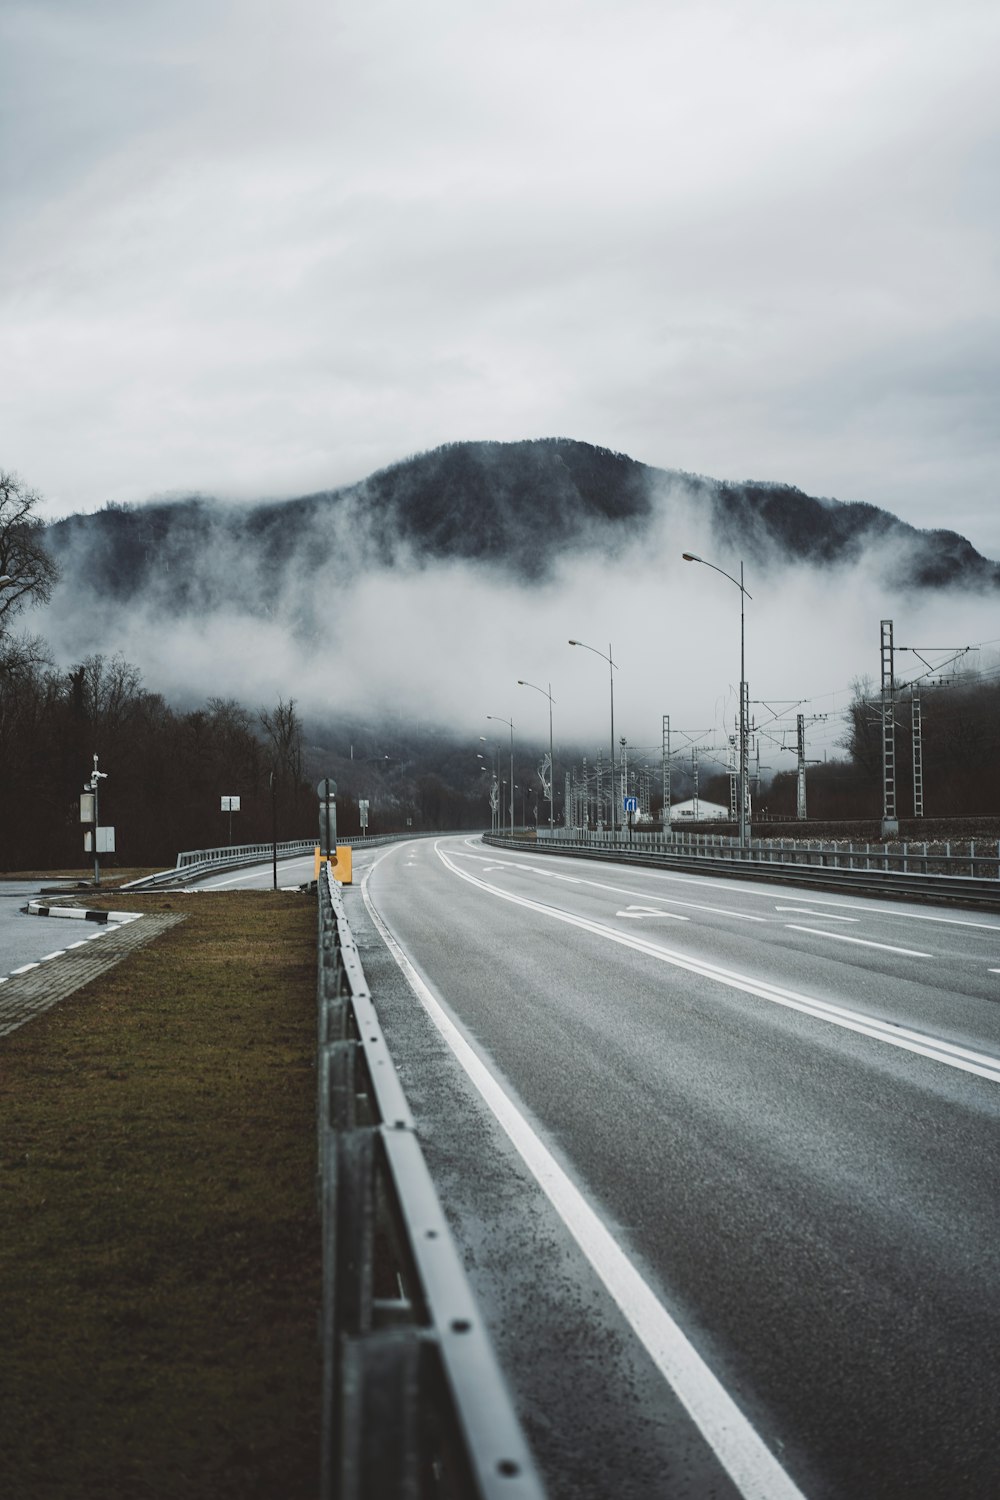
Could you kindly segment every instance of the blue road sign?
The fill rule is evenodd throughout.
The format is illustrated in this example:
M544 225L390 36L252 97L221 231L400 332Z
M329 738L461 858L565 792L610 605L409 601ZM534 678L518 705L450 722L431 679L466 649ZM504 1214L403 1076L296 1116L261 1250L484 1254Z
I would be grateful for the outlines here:
M638 799L634 796L625 796L623 799L623 810L627 813L636 813L638 810Z

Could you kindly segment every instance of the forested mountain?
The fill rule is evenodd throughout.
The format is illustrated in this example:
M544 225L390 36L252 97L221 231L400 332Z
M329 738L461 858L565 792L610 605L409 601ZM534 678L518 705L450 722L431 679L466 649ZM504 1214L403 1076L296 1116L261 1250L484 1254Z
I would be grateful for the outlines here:
M333 579L372 565L454 559L483 563L527 582L545 579L564 555L589 551L611 555L670 516L696 516L713 536L760 567L796 561L836 567L876 552L889 586L997 586L1000 566L982 557L966 539L948 530L920 531L873 505L812 497L789 485L751 481L740 484L650 467L607 449L561 438L510 443L470 442L451 444L393 465L352 486L282 501L234 504L196 497L107 509L58 521L48 530L48 545L75 591L125 603L155 587L163 605L181 611L208 601L215 607L231 600L266 614L274 598L273 580L292 566L304 580L324 569Z
M519 688L556 679L556 810L561 817L565 777L606 745L604 687L570 682L569 636L615 637L619 733L628 736L631 761L658 741L662 714L732 732L734 647L743 639L732 590L680 559L694 549L734 581L746 562L752 682L777 702L799 701L876 669L881 619L906 616L901 652L922 641L990 644L1000 568L951 531L919 531L875 506L816 498L784 484L734 483L650 467L605 449L560 438L516 443L455 443L401 462L350 486L289 500L236 504L195 496L69 517L44 528L35 513L40 498L0 473L0 862L0 866L72 862L80 848L78 793L96 752L110 775L101 807L122 830L120 848L127 862L168 861L178 848L227 837L219 797L242 797L235 837L266 838L275 813L281 836L313 831L317 778L338 779L344 832L356 830L359 797L370 802L372 827L481 826L489 821L490 766L502 790L514 781L520 820L539 816L539 766L546 726L543 703ZM985 658L961 687L925 700L927 808L940 817L998 812L987 773L1000 745L1000 692ZM867 738L873 716L869 691L857 697L843 745L849 758L810 771L813 816L876 816L880 781ZM777 775L769 802L780 813L795 796ZM501 742L510 719L518 721L513 772ZM673 790L683 796L686 768L678 762Z

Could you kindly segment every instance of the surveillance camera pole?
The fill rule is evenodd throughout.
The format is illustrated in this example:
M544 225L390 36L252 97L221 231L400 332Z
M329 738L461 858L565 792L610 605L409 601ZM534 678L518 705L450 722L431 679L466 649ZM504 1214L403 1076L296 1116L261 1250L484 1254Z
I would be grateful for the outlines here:
M91 779L85 789L93 793L94 803L93 842L94 866L94 880L95 886L99 886L100 880L99 855L98 850L99 810L99 781L107 778L107 774L98 770L98 756L95 752L93 759L93 771Z

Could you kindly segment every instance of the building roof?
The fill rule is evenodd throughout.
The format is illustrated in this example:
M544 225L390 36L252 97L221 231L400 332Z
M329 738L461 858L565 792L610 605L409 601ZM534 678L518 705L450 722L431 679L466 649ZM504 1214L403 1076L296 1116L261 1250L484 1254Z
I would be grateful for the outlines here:
M714 820L729 819L731 814L729 808L703 798L699 798L697 804L697 814L695 810L695 803L693 799L671 803L671 819Z

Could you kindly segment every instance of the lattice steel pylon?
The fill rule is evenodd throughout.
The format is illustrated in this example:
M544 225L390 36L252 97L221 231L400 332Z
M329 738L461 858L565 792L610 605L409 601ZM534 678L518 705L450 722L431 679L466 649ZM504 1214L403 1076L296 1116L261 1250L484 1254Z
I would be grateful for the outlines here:
M912 763L913 767L913 788L914 818L923 817L922 737L922 716L920 690L915 685L911 690Z
M883 795L882 837L898 833L898 821L896 809L895 720L895 697L893 621L882 619L881 624L881 707L882 729Z

